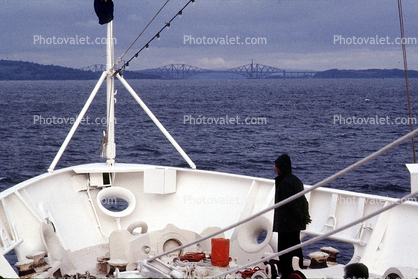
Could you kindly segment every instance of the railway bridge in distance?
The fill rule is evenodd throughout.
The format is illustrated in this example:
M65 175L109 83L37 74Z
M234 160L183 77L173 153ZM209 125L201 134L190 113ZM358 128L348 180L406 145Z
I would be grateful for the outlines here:
M161 79L186 79L195 76L205 74L234 74L249 79L260 79L272 77L277 78L310 78L315 75L316 71L307 71L285 70L252 62L249 64L225 70L217 70L205 69L185 64L171 64L156 68L137 71L138 72L154 76ZM105 71L105 65L93 65L82 68L82 70L95 71Z

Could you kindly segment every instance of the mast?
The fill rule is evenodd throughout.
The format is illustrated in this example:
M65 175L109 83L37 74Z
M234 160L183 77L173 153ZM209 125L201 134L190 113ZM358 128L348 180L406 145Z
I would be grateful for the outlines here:
M107 135L105 135L105 148L104 152L103 157L106 157L108 165L113 165L115 161L116 154L115 137L114 130L115 126L114 109L115 100L114 83L113 71L114 55L113 30L113 20L107 24L107 34L106 57L106 69L108 74L107 79Z
M113 28L113 4L112 0L103 1L95 0L95 10L101 24L107 24L106 62L106 71L104 71L83 108L72 127L64 142L60 148L49 168L47 172L53 172L55 167L80 123L103 82L106 78L107 88L107 130L104 134L101 157L107 159L107 165L112 166L115 162L116 153L115 136L115 127L114 106L116 101L115 97L116 93L114 89L114 77L116 76L128 90L167 138L173 145L181 155L188 163L192 169L197 169L193 162L152 113L126 81L118 74L120 70L115 71L114 66L114 51ZM191 0L183 7L183 9L191 2L195 1ZM170 22L181 13L179 12ZM168 22L164 28L169 26ZM122 59L123 55L117 61ZM124 66L129 63L128 61ZM133 59L132 57L129 61Z

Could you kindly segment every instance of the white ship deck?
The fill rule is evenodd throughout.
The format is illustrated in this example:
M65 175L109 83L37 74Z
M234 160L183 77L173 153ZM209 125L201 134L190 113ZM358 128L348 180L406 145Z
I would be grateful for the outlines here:
M204 171L144 165L118 164L111 166L104 164L91 164L63 169L31 179L1 193L0 221L1 241L0 249L5 254L14 248L20 263L34 254L44 254L50 268L39 276L51 276L59 270L61 275L78 273L99 276L106 276L105 268L101 270L97 258L108 256L111 260L125 260L132 266L150 257L190 242L252 215L274 204L274 180ZM364 262L373 274L380 276L390 267L418 267L418 259L414 256L418 246L413 240L418 230L418 203L409 201L391 210L329 237L334 240L350 243L355 247L352 262ZM398 200L394 199L324 188L318 188L308 194L312 219L303 236L317 236L339 228ZM233 261L231 265L239 266L276 252L277 236L271 232L272 210L245 224L220 235L231 240L230 255ZM107 211L102 205L120 202L116 198L122 199L130 203L126 209L119 212ZM181 252L204 252L210 255L210 242L206 241L186 248ZM139 221L146 223L149 229L146 233L128 232L128 227ZM11 277L11 269L3 258L1 265L2 276ZM324 276L343 272L340 267L320 270ZM266 239L259 244L256 239L263 230L267 233ZM179 252L162 257L168 262ZM105 183L107 174L111 177L110 184ZM210 275L223 271L215 269Z

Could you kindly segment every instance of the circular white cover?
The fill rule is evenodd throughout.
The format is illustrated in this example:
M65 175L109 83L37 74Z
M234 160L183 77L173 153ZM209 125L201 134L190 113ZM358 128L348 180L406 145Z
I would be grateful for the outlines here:
M132 192L124 188L120 187L112 186L113 187L106 188L100 191L97 196L97 202L98 206L102 212L109 216L114 217L118 217L118 218L127 216L132 213L135 208L136 202L135 197ZM125 200L128 204L127 208L121 211L116 212L108 210L102 205L101 201L104 199L114 199L116 198Z

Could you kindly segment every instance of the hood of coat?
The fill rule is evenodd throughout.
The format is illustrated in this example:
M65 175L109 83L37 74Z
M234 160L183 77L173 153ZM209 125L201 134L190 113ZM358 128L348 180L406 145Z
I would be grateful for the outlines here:
M291 162L290 158L287 154L283 154L276 159L274 163L279 170L282 175L284 175L288 174L292 172L291 166Z

